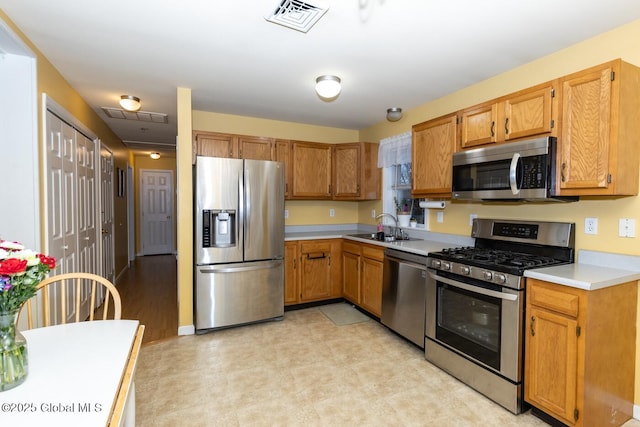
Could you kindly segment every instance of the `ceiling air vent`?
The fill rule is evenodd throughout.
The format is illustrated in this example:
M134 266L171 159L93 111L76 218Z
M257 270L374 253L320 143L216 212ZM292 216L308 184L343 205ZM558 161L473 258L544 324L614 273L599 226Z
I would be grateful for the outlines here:
M115 108L105 107L100 107L106 115L111 118L139 121L167 124L168 120L167 114L161 113L149 112L143 111L131 112Z
M326 13L329 7L319 2L314 0L313 3L296 0L282 0L272 13L268 14L265 18L268 21L305 33Z

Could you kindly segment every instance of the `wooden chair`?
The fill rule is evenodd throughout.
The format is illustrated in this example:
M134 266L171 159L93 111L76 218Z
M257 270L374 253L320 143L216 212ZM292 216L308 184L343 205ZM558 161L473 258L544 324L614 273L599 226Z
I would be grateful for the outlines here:
M42 296L44 320L44 326L50 326L52 310L59 315L59 323L67 323L68 307L67 298L68 292L75 292L73 298L74 322L95 320L96 314L100 312L102 320L106 320L110 312L110 300L113 304L112 312L114 321L121 319L121 298L114 284L100 276L89 273L76 272L57 275L45 279L37 285L37 292L42 291ZM26 302L27 312L28 328L33 329L32 298ZM55 286L59 295L53 302L48 289ZM87 303L88 298L89 310L88 317L81 316L83 305ZM98 308L102 294L101 289L104 289L104 304Z

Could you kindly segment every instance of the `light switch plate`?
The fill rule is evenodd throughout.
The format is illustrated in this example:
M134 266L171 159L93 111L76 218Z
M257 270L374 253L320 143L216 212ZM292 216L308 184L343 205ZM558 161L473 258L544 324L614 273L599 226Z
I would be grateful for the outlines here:
M437 222L439 223L443 223L443 221L444 213L442 211L438 211L437 214Z
M630 238L635 237L635 219L621 218L619 220L619 237L628 237Z
M469 225L471 226L473 225L473 221L476 217L477 219L477 214L470 214Z
M284 217L286 220L289 216L289 214L288 209L285 209L284 212Z
M335 215L335 211L332 207L329 211L329 215L330 217L334 217Z

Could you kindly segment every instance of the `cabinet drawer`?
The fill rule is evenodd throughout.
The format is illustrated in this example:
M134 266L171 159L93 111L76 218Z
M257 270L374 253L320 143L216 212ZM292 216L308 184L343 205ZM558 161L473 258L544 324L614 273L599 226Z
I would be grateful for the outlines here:
M310 253L325 252L328 256L331 252L331 244L328 242L319 242L315 241L317 242L300 243L300 250L302 254L308 254Z
M548 309L575 318L578 316L579 302L579 296L559 290L549 289L534 285L530 287L529 298L529 304Z
M343 243L343 252L348 252L353 254L360 255L361 251L361 245L359 244L350 242L345 240Z
M362 254L364 257L369 258L380 261L383 261L384 257L384 250L378 247L366 245L362 245Z

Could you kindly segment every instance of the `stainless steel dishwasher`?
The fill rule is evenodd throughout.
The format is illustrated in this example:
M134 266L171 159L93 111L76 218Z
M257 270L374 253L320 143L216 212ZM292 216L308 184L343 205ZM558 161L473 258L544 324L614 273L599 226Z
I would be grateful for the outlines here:
M420 347L424 349L425 331L425 304L427 269L427 257L421 255L385 248L381 316L381 323Z

